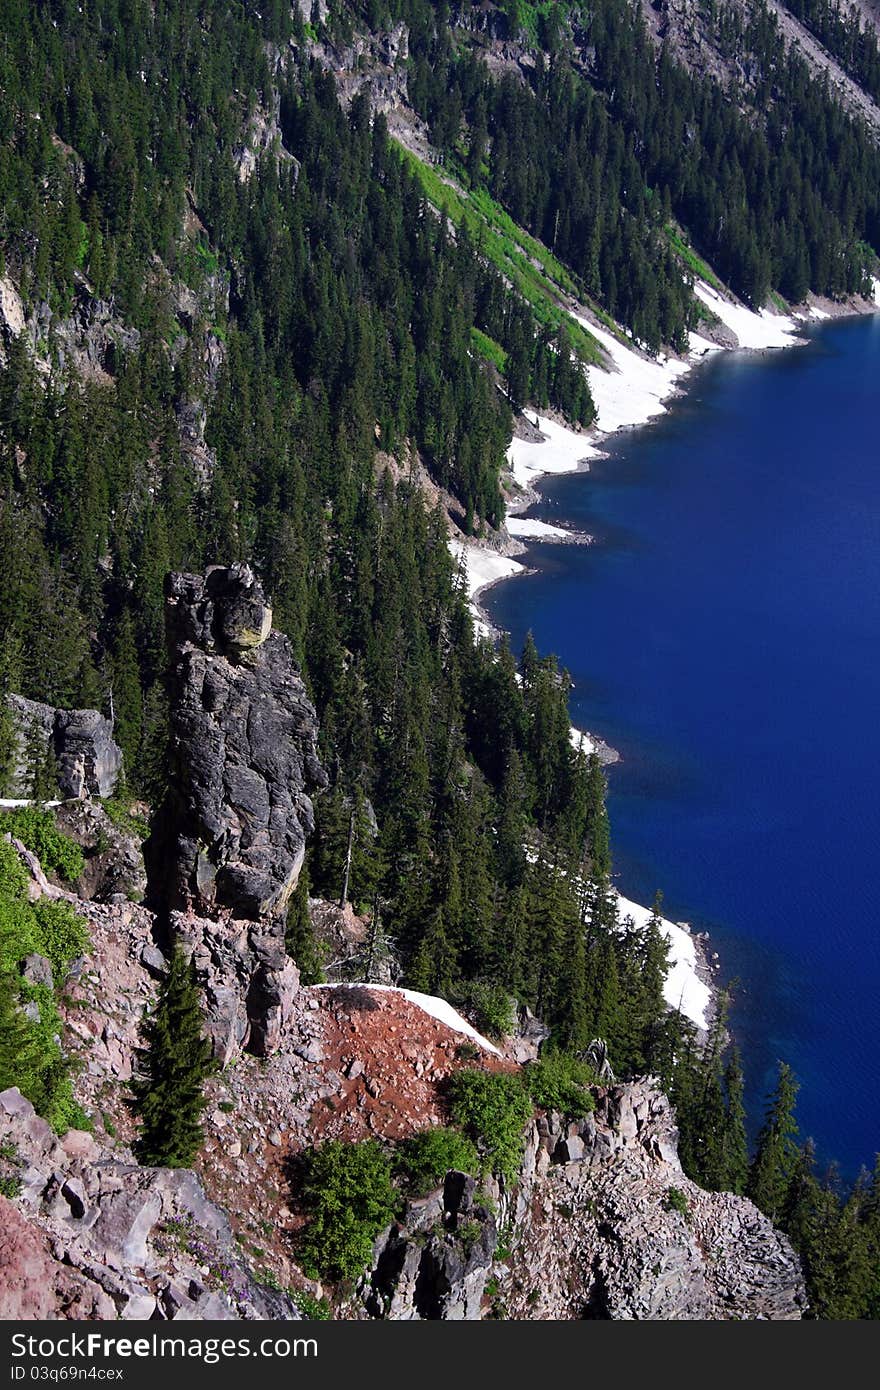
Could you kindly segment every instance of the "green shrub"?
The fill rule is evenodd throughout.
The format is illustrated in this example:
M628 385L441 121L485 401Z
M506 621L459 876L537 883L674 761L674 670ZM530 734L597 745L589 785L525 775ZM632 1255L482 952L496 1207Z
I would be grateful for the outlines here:
M16 852L11 845L0 837L0 900L5 898L16 899L24 896L27 884L27 874ZM3 822L3 817L0 815L0 836L7 832Z
M140 841L145 840L149 833L149 825L147 820L134 814L127 803L117 798L107 798L100 803L112 824L123 833L132 835Z
M0 1177L0 1195L13 1199L18 1196L21 1188L21 1182L17 1172L4 1172ZM17 1147L12 1141L4 1141L0 1146L0 1167L21 1167Z
M507 1074L492 1074L477 1070L462 1070L451 1079L449 1093L450 1110L453 1118L479 1146L484 1155L487 1167L512 1182L516 1175L524 1148L524 1129L532 1114L532 1104L519 1075Z
M56 984L61 982L71 961L88 949L89 937L87 925L75 912L69 903L41 899L32 905L23 899L6 898L0 892L0 973L15 973L26 956L35 953L45 956L51 963Z
M8 976L0 976L0 1090L15 1084L60 1135L70 1128L91 1129L92 1123L74 1099L70 1067L63 1054L59 1040L63 1027L53 991L47 985L32 985L16 981ZM37 1004L38 1017L34 1020L26 1016L19 1005L23 1002Z
M31 905L24 900L5 897L0 893L0 975L12 974L17 975L20 962L28 955L40 950L40 938L37 920Z
M53 874L72 883L83 873L84 861L82 850L72 839L57 830L52 813L35 806L27 806L0 814L0 834L7 832L11 833L39 858L42 867L47 874Z
M571 1118L582 1118L595 1109L595 1101L588 1087L596 1080L590 1067L570 1054L561 1051L544 1054L537 1062L527 1064L523 1071L524 1083L535 1105L542 1109L558 1111Z
M359 1143L329 1141L308 1155L301 1199L311 1219L301 1238L300 1246L304 1268L310 1275L327 1277L336 1280L357 1278L370 1262L374 1237L393 1219L400 1197L393 1185L391 1163L383 1148L374 1139Z
M688 1200L686 1194L680 1189L671 1185L666 1191L665 1204L667 1210L674 1211L680 1214L687 1221L690 1216L690 1210Z
M331 1309L327 1299L323 1297L319 1298L312 1294L302 1290L293 1295L293 1300L305 1320L331 1320Z
M476 1028L491 1038L498 1039L508 1035L512 1032L515 1022L515 1001L502 986L481 981L475 981L469 985L464 993L462 1003L467 1014L472 1020Z
M71 962L86 951L89 945L89 933L85 921L77 915L72 906L68 902L43 899L35 903L32 910L37 924L38 951L51 961L56 985L61 983Z
M438 1127L422 1131L399 1144L395 1157L395 1169L401 1174L408 1189L413 1195L423 1196L441 1185L447 1172L452 1169L478 1175L481 1166L479 1156L472 1141L455 1129Z

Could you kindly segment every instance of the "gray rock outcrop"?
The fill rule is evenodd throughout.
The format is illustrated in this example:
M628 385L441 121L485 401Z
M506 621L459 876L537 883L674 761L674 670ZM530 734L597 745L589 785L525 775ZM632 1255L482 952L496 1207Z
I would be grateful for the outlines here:
M131 825L115 823L102 806L91 801L69 800L55 808L54 815L57 828L76 842L84 851L84 870L74 886L79 897L87 900L108 901L125 900L141 901L147 889L142 847L143 834L132 821Z
M158 907L201 915L255 921L281 914L296 883L314 818L309 792L327 784L316 754L317 719L285 637L271 630L271 610L252 571L244 564L211 569L203 576L172 574L166 582L166 617L171 664L170 687L172 748L169 791L148 846L149 894Z
M808 1306L801 1266L790 1244L748 1200L733 1194L705 1192L684 1175L678 1157L674 1111L654 1081L642 1080L600 1089L595 1112L576 1122L551 1113L532 1123L517 1184L510 1192L488 1179L477 1197L473 1180L449 1173L444 1191L411 1206L406 1218L377 1240L373 1265L361 1297L369 1315L399 1319L504 1317L534 1320L797 1320ZM496 1259L496 1222L507 1231L505 1259Z
M274 1052L298 985L298 973L284 951L284 913L297 881L314 819L310 792L327 784L316 751L318 724L286 637L271 629L271 611L257 579L247 565L210 568L204 576L171 574L166 582L166 621L171 664L169 684L172 746L169 791L145 848L150 902L195 958L206 1000L208 1025L217 1058L226 1063L243 1044L263 1056Z
M11 773L7 781L6 794L13 798L30 798L33 794L35 763L45 766L49 762L54 764L59 798L111 797L116 789L122 767L122 751L113 739L111 723L97 710L81 709L65 710L12 694L5 699L11 715L15 740Z
M484 1289L499 1239L494 1214L480 1198L474 1177L451 1170L447 1175L442 1192L409 1204L403 1222L394 1225L375 1243L373 1268L364 1292L364 1303L371 1316L395 1320L479 1320Z
M207 1199L197 1174L185 1169L144 1168L105 1154L91 1135L72 1129L61 1141L15 1087L0 1092L0 1143L3 1147L3 1163L19 1192L13 1202L0 1196L0 1257L3 1261L0 1318L192 1319L298 1319L300 1314L289 1297L259 1284L242 1259L226 1215Z

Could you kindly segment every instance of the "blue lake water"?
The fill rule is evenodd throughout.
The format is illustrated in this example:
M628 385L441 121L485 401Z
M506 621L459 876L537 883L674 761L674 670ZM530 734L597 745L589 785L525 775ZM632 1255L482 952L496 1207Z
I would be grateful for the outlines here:
M801 1082L798 1110L801 1131L851 1176L880 1149L880 381L880 317L822 325L806 347L776 353L719 355L694 372L687 392L657 424L617 437L590 473L544 480L534 515L571 524L595 536L592 547L533 545L528 558L541 572L500 585L485 597L495 623L510 631L515 651L530 628L541 651L556 653L575 681L572 719L621 750L622 762L608 771L617 885L629 896L646 903L662 888L665 914L709 931L722 963L722 978L740 979L732 1025L745 1054L752 1105L760 1111L780 1057L790 1061Z

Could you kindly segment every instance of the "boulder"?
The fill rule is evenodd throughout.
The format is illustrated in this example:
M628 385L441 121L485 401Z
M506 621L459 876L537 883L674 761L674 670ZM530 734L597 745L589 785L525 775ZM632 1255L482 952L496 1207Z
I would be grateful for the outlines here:
M125 899L140 901L146 893L146 876L143 857L142 838L132 821L132 829L116 824L101 805L88 800L69 799L54 809L57 828L71 838L82 848L84 856L84 871L75 886L78 896L93 901L106 902Z
M207 1198L199 1178L192 1170L142 1167L106 1152L91 1135L88 1144L58 1140L15 1087L0 1093L0 1144L15 1155L21 1192L14 1202L0 1196L0 1318L78 1319L298 1319L299 1311L287 1294L262 1287L244 1261L226 1214Z
M54 985L53 972L51 961L39 954L35 953L27 956L22 963L21 970L24 980L33 985L42 985L52 989Z

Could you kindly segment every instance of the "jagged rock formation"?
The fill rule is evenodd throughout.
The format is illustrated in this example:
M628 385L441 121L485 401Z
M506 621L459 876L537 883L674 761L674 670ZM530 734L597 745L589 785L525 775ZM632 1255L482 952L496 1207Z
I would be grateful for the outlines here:
M269 1056L277 1050L283 1029L290 1018L294 1000L299 988L299 972L284 946L283 921L263 924L236 920L219 921L174 911L169 918L172 934L195 960L205 1008L205 1024L215 1057L224 1068L246 1047L259 1056Z
M678 1157L674 1112L655 1081L596 1087L596 1111L577 1121L542 1113L531 1125L516 1185L448 1173L442 1190L408 1204L404 1215L375 1242L372 1264L342 1316L403 1320L469 1320L497 1316L527 1319L799 1319L807 1306L801 1267L788 1241L745 1198L703 1191L684 1175ZM5 1316L135 1317L295 1316L258 1288L237 1258L224 1216L206 1200L195 1174L138 1168L125 1144L134 1135L124 1098L140 1039L140 1022L166 964L152 937L152 913L134 904L82 903L93 942L68 983L67 1031L82 1062L76 1093L98 1119L98 1138L72 1132L61 1144L15 1090L0 1094L0 1166L11 1166L21 1185L16 1214L0 1212L7 1225L0 1246L7 1263ZM303 1281L290 1259L291 1210L284 1198L289 1163L304 1147L328 1137L396 1139L444 1120L443 1085L452 1071L475 1063L461 1036L393 991L337 987L293 991L284 1005L272 993L279 981L270 954L242 997L244 974L260 948L256 924L181 918L201 971L218 985L211 1016L240 1021L242 1004L260 994L261 1017L276 1019L279 1050L268 1067L250 1059L210 1084L207 1143L201 1166L208 1192L273 1249L272 1266L287 1284ZM517 1063L486 1053L479 1065L502 1071ZM109 1105L113 1123L101 1131Z
M317 720L285 637L271 630L271 610L250 567L236 564L229 569L214 567L203 576L172 574L166 582L166 615L171 664L170 687L172 744L171 789L159 813L148 859L151 899L167 909L252 921L281 913L296 883L314 818L308 791L327 784L316 754Z
M60 1141L15 1087L0 1092L0 1137L5 1165L20 1189L15 1205L0 1196L0 1262L3 1266L0 1317L57 1317L111 1319L297 1319L300 1315L290 1298L258 1284L241 1259L226 1215L206 1199L200 1180L189 1170L144 1168L105 1154L90 1134L72 1130Z
M674 1112L655 1081L642 1080L596 1088L596 1111L577 1122L541 1113L530 1127L518 1180L512 1188L450 1172L442 1190L409 1204L402 1218L380 1235L359 1292L341 1306L342 1317L453 1320L503 1316L525 1319L798 1319L807 1308L802 1272L790 1244L750 1202L734 1195L704 1192L684 1175L678 1157ZM97 1139L75 1134L60 1144L15 1092L0 1096L0 1146L11 1142L22 1187L18 1205L37 1235L10 1219L6 1244L13 1262L7 1296L24 1316L107 1316L104 1294L124 1316L219 1316L217 1280L192 1275L187 1259L206 1265L196 1246L203 1196L192 1175L139 1169L126 1146L135 1133L124 1096L136 1059L144 1010L150 1007L166 963L152 936L153 914L135 903L82 903L92 942L67 984L66 1042L77 1062L76 1096L96 1118ZM476 1059L467 1038L393 991L339 986L294 990L285 1005L262 996L263 1017L276 1019L278 1049L268 1066L244 1055L237 1067L209 1081L206 1146L198 1165L210 1199L226 1206L244 1237L260 1241L275 1277L301 1288L303 1277L295 1265L296 1199L289 1186L290 1165L306 1146L328 1138L396 1140L446 1120L444 1098L447 1077L464 1065L504 1071L517 1065L512 1059L485 1052ZM212 1019L248 1029L244 975L252 966L257 924L183 918L200 971L219 992L208 1000ZM120 1249L132 1240L128 1215L145 1211L147 1263L127 1275L135 1285L117 1283ZM227 1269L225 1234L214 1210L206 1225L220 1243L207 1260L211 1271ZM269 963L249 996L278 983ZM118 1221L97 1219L119 1193ZM61 1280L56 1258L63 1247L72 1275ZM37 1281L53 1291L48 1306L35 1293ZM197 1307L181 1303L182 1313L170 1307L182 1291ZM93 1244L109 1228L117 1245ZM36 1282L25 1276L29 1267L43 1271Z
M499 1240L494 1212L481 1201L474 1178L464 1173L449 1172L441 1192L409 1205L405 1220L379 1239L374 1252L375 1265L364 1293L364 1303L370 1316L408 1322L413 1319L428 1319L449 1322L473 1322L481 1317L482 1294Z
M299 982L297 972L284 951L283 913L297 881L314 818L309 792L327 784L316 752L317 720L285 637L271 629L271 612L259 583L248 565L210 568L204 576L173 574L166 581L166 618L170 657L172 760L169 791L145 848L150 901L194 954L206 995L209 1028L217 1056L226 1063L244 1043L264 1056L274 1050Z
M449 1171L442 1191L420 1201L410 1203L403 1223L394 1226L377 1241L374 1253L374 1266L364 1292L364 1305L371 1316L395 1320L479 1320L484 1289L499 1238L494 1213L480 1198L475 1179L461 1172Z
M530 1139L512 1214L517 1232L504 1291L511 1317L692 1320L707 1319L800 1319L808 1305L799 1261L786 1238L746 1198L704 1191L684 1176L677 1154L678 1135L672 1106L654 1081L639 1080L600 1091L595 1114L568 1126L554 1114L539 1122Z
M122 751L112 738L112 725L99 711L86 709L64 710L11 693L5 700L11 714L15 738L12 768L6 790L10 797L30 798L33 793L35 762L45 767L47 761L54 760L60 798L111 797L116 789L122 767Z
M570 1124L557 1114L539 1118L530 1132L518 1184L512 1193L503 1193L494 1181L483 1184L509 1231L510 1259L492 1264L495 1224L487 1200L481 1205L470 1192L465 1246L454 1236L459 1223L446 1193L429 1198L377 1242L375 1263L364 1285L363 1304L372 1316L474 1318L493 1314L522 1319L712 1320L801 1319L807 1305L801 1266L789 1243L749 1201L731 1194L706 1193L683 1175L677 1153L677 1130L669 1102L652 1081L637 1081L599 1091L596 1113ZM498 1285L494 1309L483 1295L490 1272Z

